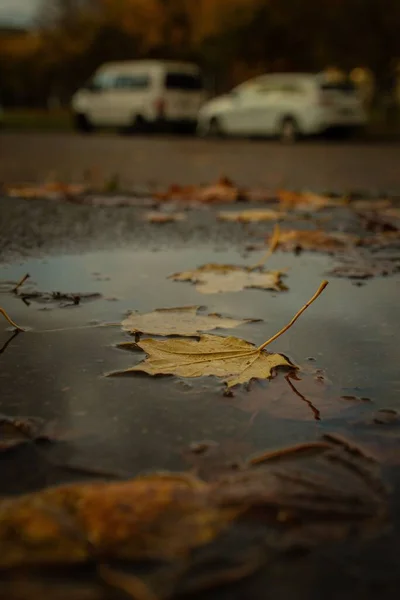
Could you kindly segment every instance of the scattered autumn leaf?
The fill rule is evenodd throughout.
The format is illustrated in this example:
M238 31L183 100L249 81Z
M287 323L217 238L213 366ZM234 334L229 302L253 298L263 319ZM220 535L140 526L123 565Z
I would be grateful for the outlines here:
M351 201L349 206L356 211L378 211L383 209L390 208L392 204L391 200L387 199L380 199L378 200L357 200Z
M70 198L78 196L84 193L87 189L85 185L79 184L71 184L60 182L51 182L40 185L29 185L11 186L6 189L6 192L9 197L15 197L27 199L32 199L41 198L53 200Z
M387 249L391 248L398 249L400 246L400 230L387 230L377 234L373 236L367 237L360 242L362 246L369 247L373 250Z
M187 474L170 474L149 475L127 482L72 485L52 488L11 501L4 500L0 504L0 569L6 569L22 565L77 564L91 560L94 552L97 557L113 557L117 558L167 560L184 557L192 549L210 542L241 510L237 508L221 508L211 503L207 484ZM12 531L16 533L12 536L8 535Z
M163 341L145 339L138 342L137 346L146 352L148 358L138 365L120 372L112 373L114 375L142 372L152 375L175 375L189 378L205 376L212 376L223 377L228 387L247 382L254 378L266 379L271 377L273 369L281 366L294 368L293 364L288 361L283 355L266 353L260 350L252 344L239 338L231 337L224 338L212 335L201 335L199 341L178 339Z
M144 216L144 220L151 223L157 224L161 224L179 222L186 220L186 216L185 213L179 212L164 213L155 211L146 213Z
M201 203L229 203L236 202L240 196L239 190L229 178L225 177L221 177L216 183L206 186L182 186L175 184L171 185L166 192L155 192L154 196L157 200L164 201L198 202Z
M293 209L306 211L313 210L318 210L330 206L336 206L344 204L343 200L340 201L329 197L316 194L309 192L297 192L286 190L279 190L277 195L280 203L285 210L293 210Z
M253 209L247 209L249 210L237 211L222 211L218 213L218 219L222 221L247 223L267 221L272 221L281 220L285 218L285 213L281 211L277 211L270 209L259 210Z
M221 177L219 181L215 184L199 189L196 195L196 200L205 203L216 203L220 202L229 203L236 202L239 198L240 194L239 189L235 186L231 180L226 177Z
M379 276L386 276L391 275L400 271L400 259L390 260L379 258L369 259L371 260L348 259L335 267L329 271L329 274L338 277L346 277L350 279L368 279Z
M16 569L60 567L93 563L100 565L119 560L144 562L149 561L168 563L177 562L174 569L175 579L170 580L170 593L193 568L199 573L199 556L194 551L212 544L238 523L237 540L240 530L245 532L243 542L258 551L237 559L245 569L229 568L223 559L221 568L214 564L211 577L201 577L203 589L246 576L260 567L271 558L271 551L284 552L291 548L308 547L331 540L340 540L365 533L371 535L371 525L378 529L384 525L388 517L388 498L378 465L371 456L353 443L332 433L318 440L266 452L248 459L236 472L228 468L209 482L187 473L157 473L127 481L73 484L49 488L29 494L0 501L0 576L9 576L16 581L21 574ZM107 582L125 588L145 590L145 586L127 585L142 579L123 577L107 577ZM252 524L260 531L259 544L254 548L254 538L248 535ZM224 545L218 545L219 557L224 558ZM206 555L203 566L211 565ZM161 598L169 598L176 595L168 593ZM134 596L149 599L149 595Z
M131 313L121 324L123 330L133 334L136 333L144 333L163 336L195 336L202 332L217 329L221 329L234 328L244 324L258 321L253 319L246 319L238 320L230 318L224 318L217 314L198 314L201 306L189 306L183 307L157 309L152 312L146 313Z
M0 453L14 448L25 443L43 441L51 441L51 437L45 422L42 419L30 417L9 417L4 415L0 415Z
M355 245L359 242L359 238L353 235L344 233L328 233L322 230L290 230L286 231L281 231L279 235L279 240L278 247L287 251L302 250L319 251L331 253Z
M378 232L398 232L400 229L400 208L391 207L391 208L384 209L377 211L368 210L368 211L359 212L358 215L361 220L362 224L367 231Z
M190 281L197 284L196 288L200 293L209 294L224 292L235 292L240 291L246 288L254 288L267 290L282 291L287 289L284 285L281 280L284 273L281 271L268 271L261 269L253 272L250 268L232 265L207 264L193 270L174 274L169 277L175 281Z
M271 377L274 369L280 367L297 368L285 356L266 352L265 348L291 327L299 317L322 292L329 282L324 281L311 299L296 314L288 325L259 347L239 338L231 337L224 338L213 335L201 335L198 341L179 339L161 341L150 339L145 339L137 342L137 346L146 352L147 358L140 364L122 371L114 372L109 375L121 375L131 373L143 372L152 375L174 375L190 378L205 376L215 376L223 378L228 388L243 383L249 382L252 378L266 379Z

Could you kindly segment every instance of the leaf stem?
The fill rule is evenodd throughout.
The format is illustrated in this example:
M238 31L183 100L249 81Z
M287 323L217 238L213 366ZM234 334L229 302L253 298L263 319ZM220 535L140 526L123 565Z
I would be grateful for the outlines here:
M21 279L12 290L13 293L17 293L18 290L30 276L27 272Z
M12 320L4 309L0 307L0 312L8 322L11 326L12 326L17 330L22 332L25 330L19 326Z
M269 257L274 253L277 248L279 244L280 234L280 228L279 224L276 224L273 231L270 241L268 249L258 262L253 266L249 268L249 271L252 271L263 266Z
M264 343L260 346L259 346L257 350L260 351L264 350L268 345L274 341L288 330L296 321L301 315L320 295L326 287L328 285L328 281L324 280L321 284L316 292L312 297L296 314L288 324L284 327L277 333Z

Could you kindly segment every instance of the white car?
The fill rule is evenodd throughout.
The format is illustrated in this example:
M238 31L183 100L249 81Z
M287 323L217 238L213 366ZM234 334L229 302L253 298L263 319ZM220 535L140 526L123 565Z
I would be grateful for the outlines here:
M99 68L84 88L77 91L72 99L72 108L76 127L80 130L88 132L97 127L115 127L141 131L168 126L183 126L194 131L196 130L198 112L205 99L205 93L201 73L198 67L191 63L154 60L146 61L129 61L106 63Z
M298 136L318 134L332 128L350 131L361 128L366 124L367 118L356 89L353 84L347 81L331 81L321 74L308 74L286 73L259 76L242 84L226 95L217 97L205 104L200 111L198 121L198 131L199 135L278 136L284 141L294 141Z

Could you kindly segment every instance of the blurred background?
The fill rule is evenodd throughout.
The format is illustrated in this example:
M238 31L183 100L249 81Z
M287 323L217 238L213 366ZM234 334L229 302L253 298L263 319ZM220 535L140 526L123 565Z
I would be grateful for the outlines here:
M249 0L0 0L0 101L3 108L3 126L25 128L32 124L60 128L71 126L68 112L72 94L87 81L97 67L106 61L151 58L190 60L201 65L209 95L223 93L243 81L261 73L303 71L345 73L357 86L373 127L383 131L400 131L400 0Z

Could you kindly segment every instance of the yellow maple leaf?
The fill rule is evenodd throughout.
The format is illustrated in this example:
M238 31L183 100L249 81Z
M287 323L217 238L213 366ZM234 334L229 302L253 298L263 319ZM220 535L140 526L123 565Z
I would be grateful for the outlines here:
M254 319L244 319L240 320L229 318L225 318L217 314L197 314L201 306L188 306L184 307L168 308L157 309L148 313L133 313L123 320L121 324L123 330L132 333L144 333L163 336L196 336L202 331L209 331L222 328L234 328L244 324L257 321Z
M182 339L164 340L143 339L136 345L147 353L147 358L139 364L125 370L112 373L109 375L119 375L139 372L143 372L153 376L158 375L174 375L190 378L205 376L215 376L223 378L228 388L247 382L254 378L264 379L270 378L275 368L280 367L297 368L286 357L280 354L269 353L264 350L269 344L289 329L310 304L322 293L328 282L324 281L312 298L308 301L285 327L259 347L239 338L233 337L224 338L212 335L202 335L198 341Z

